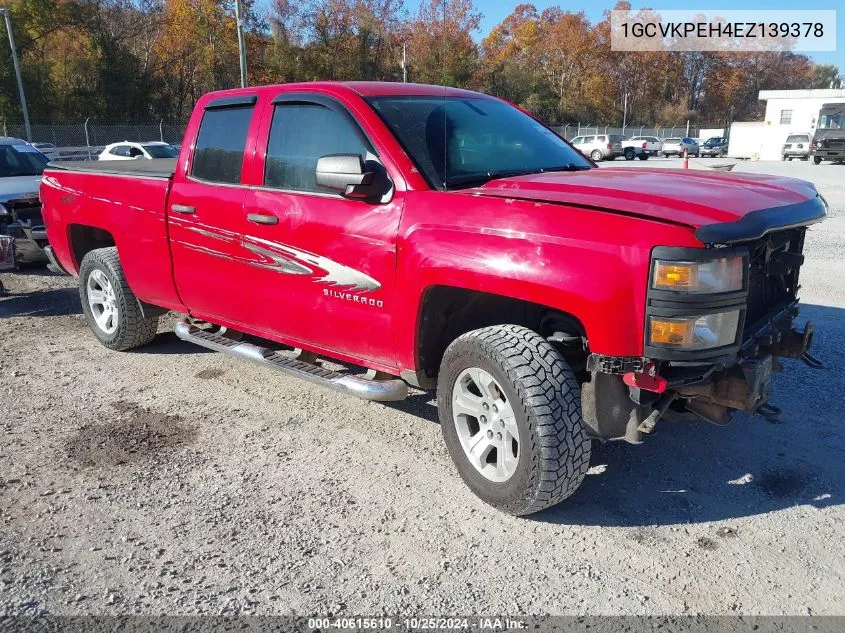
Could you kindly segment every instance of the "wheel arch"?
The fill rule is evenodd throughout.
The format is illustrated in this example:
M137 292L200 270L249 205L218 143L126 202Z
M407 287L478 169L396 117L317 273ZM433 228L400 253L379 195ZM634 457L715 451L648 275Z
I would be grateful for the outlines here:
M528 328L547 338L553 338L560 344L568 348L573 355L586 357L587 341L586 329L581 319L573 313L559 308L516 297L459 286L436 284L424 288L419 304L414 337L415 372L403 372L403 378L422 388L434 388L440 363L447 346L458 337L472 330L498 325L520 325Z
M69 245L74 267L77 272L80 270L82 260L86 254L95 249L113 247L117 246L113 235L110 231L101 227L86 224L74 223L70 223L67 227Z

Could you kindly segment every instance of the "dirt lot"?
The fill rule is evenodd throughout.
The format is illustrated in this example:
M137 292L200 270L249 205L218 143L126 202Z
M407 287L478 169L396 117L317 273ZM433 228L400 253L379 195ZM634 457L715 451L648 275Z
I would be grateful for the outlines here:
M777 379L774 402L786 411L780 424L738 416L727 429L679 418L665 423L642 446L606 445L595 449L591 471L579 492L565 504L529 519L511 518L480 504L461 483L442 444L432 397L421 393L393 406L361 402L178 342L164 320L155 344L131 353L111 353L94 341L83 319L74 280L42 273L0 275L10 294L0 299L0 613L168 613L355 614L387 613L728 614L843 614L845 601L845 427L845 370L841 367L845 327L845 168L791 164L788 172L815 179L833 205L834 217L811 231L806 250L802 318L812 318L818 329L815 353L831 367L819 372L793 361Z

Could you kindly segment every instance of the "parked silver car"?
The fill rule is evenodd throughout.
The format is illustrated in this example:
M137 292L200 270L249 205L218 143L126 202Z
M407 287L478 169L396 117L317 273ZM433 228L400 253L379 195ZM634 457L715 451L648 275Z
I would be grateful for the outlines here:
M810 148L810 138L809 134L793 134L788 136L782 148L782 160L791 160L794 158L799 158L802 160L808 160Z
M612 160L624 154L622 143L623 135L611 135L599 134L597 135L585 135L575 137L571 142L576 149L596 162L607 159Z
M671 138L664 139L661 149L662 156L672 156L670 155L682 156L686 148L688 155L698 157L700 154L700 149L698 143L693 139L689 137Z

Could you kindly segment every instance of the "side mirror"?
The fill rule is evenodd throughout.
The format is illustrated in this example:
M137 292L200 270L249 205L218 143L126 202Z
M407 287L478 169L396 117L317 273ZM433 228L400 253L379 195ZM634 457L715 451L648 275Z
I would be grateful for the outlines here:
M343 196L350 199L363 200L380 199L390 192L391 186L386 174L382 168L377 170L365 171L365 164L361 156L357 154L338 154L320 157L316 166L316 183L318 187Z

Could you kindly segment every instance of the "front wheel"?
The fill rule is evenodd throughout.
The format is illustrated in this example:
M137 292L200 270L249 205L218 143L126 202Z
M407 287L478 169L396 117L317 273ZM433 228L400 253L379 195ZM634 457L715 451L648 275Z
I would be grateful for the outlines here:
M452 341L443 356L438 379L438 408L442 433L451 457L462 479L479 498L498 509L513 515L526 515L540 511L569 497L580 485L589 466L591 443L585 432L580 409L580 387L571 369L556 348L533 331L517 325L501 325L472 331Z
M814 166L815 165L820 165L822 161L822 158L818 156L814 156L813 159Z
M107 348L119 351L128 350L151 342L157 333L158 317L146 317L140 302L129 287L122 269L116 247L94 249L83 257L80 267L80 295L84 316L96 338Z

